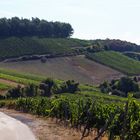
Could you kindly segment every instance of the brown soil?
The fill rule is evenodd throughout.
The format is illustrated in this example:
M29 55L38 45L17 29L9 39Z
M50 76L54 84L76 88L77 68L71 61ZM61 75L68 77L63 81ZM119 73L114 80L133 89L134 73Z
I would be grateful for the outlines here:
M5 79L1 79L0 77L0 83L3 83L13 87L17 87L18 85L23 86L24 86L24 85L17 83L16 82Z
M90 77L92 79L93 83L98 84L99 84L104 81L106 80L110 80L118 78L123 76L125 75L120 72L118 72L118 71L106 66L93 61L83 57L86 57L84 56L77 56L79 57L75 57L71 60L74 66L76 66L79 70L80 71L84 73Z
M21 122L26 124L27 125L28 125L35 135L38 140L80 140L81 136L81 132L79 132L74 129L66 128L61 122L61 124L56 123L56 120L42 118L32 115L20 112L18 112L14 110L0 109L1 112L3 112L8 115L16 119L21 121ZM90 136L83 139L84 140L93 140L95 135L93 134L90 135ZM106 137L104 137L100 140L108 140L108 138Z
M55 58L49 59L45 62L47 63L42 63L38 60L32 61L16 62L12 63L2 63L1 61L0 65L2 68L11 69L21 72L25 72L44 76L51 77L59 79L66 80L71 79L77 81L81 83L88 84L99 84L105 80L109 80L123 76L123 74L115 70L103 65L97 63L93 61L86 58L84 57L86 56L82 55L80 56L67 57L59 58Z

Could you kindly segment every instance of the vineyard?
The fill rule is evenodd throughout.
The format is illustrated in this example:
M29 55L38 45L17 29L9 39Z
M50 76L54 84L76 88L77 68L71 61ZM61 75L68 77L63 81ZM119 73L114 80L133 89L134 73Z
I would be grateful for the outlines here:
M41 94L37 94L32 96L25 96L25 92L30 95L34 92L42 93L40 86L41 84L43 87L43 83L40 84L40 82L47 78L40 76L36 76L32 74L20 73L10 70L0 69L0 78L10 80L20 84L24 84L25 87L21 88L22 96L15 95L14 90L18 95L19 93L14 89L18 89L18 87L11 90L10 97L6 96L0 99L0 107L5 107L32 114L49 118L53 118L65 125L71 128L77 129L81 134L81 140L88 136L92 133L94 133L93 138L94 140L98 140L102 137L106 137L110 140L118 140L116 139L125 140L140 140L139 130L140 126L140 119L139 115L140 109L140 103L138 99L134 99L130 94L128 98L122 98L122 97L105 94L101 93L101 91L96 86L79 84L78 90L76 92L69 92L63 89L68 87L68 85L63 85L69 82L62 81L54 79L54 87L52 91L55 91L51 95L51 97L43 96ZM0 84L0 88L7 90L13 87L6 87L6 84ZM76 85L76 83L71 83L69 90L71 91L72 85ZM61 92L57 92L56 90L60 91L60 87L64 90ZM47 84L51 86L51 82ZM36 91L32 88L35 87ZM34 83L34 86L30 85ZM45 88L47 89L47 85ZM13 96L17 96L16 98Z
M33 83L31 84L37 84L44 79L46 79L40 76L36 76L31 74L22 73L19 73L15 71L3 69L0 69L0 78L3 79L9 80L20 84L25 84L25 85Z
M91 59L95 61L108 66L115 69L120 71L126 74L131 75L139 75L140 73L140 62L126 56L125 56L122 54L118 52L110 51L102 51L104 52L92 53L87 54L87 58Z
M71 128L73 128L79 131L81 135L81 140L93 133L93 140L98 140L103 137L106 137L110 140L140 140L140 104L139 99L134 99L130 94L128 98L123 98L118 96L106 94L101 93L100 89L96 86L85 84L81 84L74 82L70 81L66 81L55 79L52 82L50 79L49 83L40 83L47 79L45 76L18 72L13 70L8 70L0 68L0 79L7 80L22 85L19 89L22 94L20 95L17 91L18 87L14 88L5 83L0 83L0 90L10 91L8 92L12 94L5 94L0 100L0 107L5 107L23 112L48 118L52 118ZM111 51L106 52L100 52L88 55L89 58L93 60L121 71L128 74L138 74L140 69L139 62L129 58L119 53ZM116 71L109 68L104 67L104 68L97 64L93 64L91 60L85 59L82 55L77 57L59 59L63 64L60 65L68 69L70 73L74 72L74 68L78 67L83 72L92 70L92 73L95 68L97 69L95 71L97 76L97 70L107 71L118 74ZM51 67L61 69L62 73L66 73L66 69L59 68L60 64L57 57L57 62L55 58L55 60L58 65L54 67L54 65ZM47 94L50 85L50 88L53 84L55 86L50 90L51 95L47 97L47 95L43 94L43 89ZM75 85L79 85L75 92L70 92L64 89L71 90ZM42 65L50 65L51 60ZM76 72L74 76L79 76ZM46 70L48 66L43 69ZM57 70L60 75L61 72ZM69 87L68 82L71 83ZM21 69L23 70L24 65ZM17 93L19 95L14 95ZM41 90L41 86L43 87ZM52 69L49 70L52 71ZM37 94L34 93L37 92Z
M120 101L116 102L111 102L103 98L99 99L95 97L90 97L75 95L68 94L64 95L61 95L55 96L52 98L43 97L33 98L19 98L18 100L14 100L6 102L4 101L0 101L0 106L8 106L16 109L22 111L38 115L40 116L56 118L60 121L64 122L65 125L69 125L74 128L79 129L77 130L82 131L82 139L87 136L93 131L97 131L97 135L93 139L97 140L102 137L102 136L107 135L110 140L116 139L127 140L136 140L140 139L139 130L140 124L140 120L139 113L140 109L139 102L135 100L130 97L126 100L123 102Z
M76 47L81 47L88 46L89 44L89 42L87 41L75 39L69 39L57 38L59 39L46 38L28 37L19 38L17 37L9 37L11 38L1 39L0 40L0 59L8 58L13 57L19 57L24 55L28 55L45 54L49 54L64 53L73 52L73 48Z

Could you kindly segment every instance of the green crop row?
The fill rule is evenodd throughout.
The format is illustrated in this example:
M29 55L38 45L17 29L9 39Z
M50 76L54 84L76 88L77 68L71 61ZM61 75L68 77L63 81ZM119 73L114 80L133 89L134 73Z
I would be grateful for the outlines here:
M21 111L43 116L48 117L56 118L62 121L66 122L66 124L71 124L72 127L76 127L80 130L84 125L83 137L87 135L94 127L98 130L96 139L102 138L100 137L105 133L107 133L110 138L114 139L117 137L120 139L129 140L131 139L136 140L140 139L140 134L139 136L140 130L139 131L140 123L140 107L139 102L131 98L130 97L123 102L107 102L104 100L95 98L69 94L70 95L63 95L55 96L52 98L41 97L35 98L19 98L19 99L15 101L9 101L9 105L8 102L0 101L0 106L10 105L11 106Z
M1 73L7 75L8 75L21 78L32 80L37 81L41 81L45 79L43 76L39 76L31 74L25 73L20 73L13 70L9 70L3 69L1 67L0 72Z
M81 47L88 46L90 42L88 41L76 39L72 39L56 38L55 39L51 38L47 38L29 37L24 37L20 38L16 37L9 37L11 38L1 39L0 40L0 59L12 57L19 57L25 55L45 54L49 54L51 53L53 54L58 53L62 53L73 52L73 49L71 48L78 47L76 46Z
M3 79L9 80L20 84L37 84L40 82L33 80L27 79L13 76L0 73L0 78Z
M120 71L126 74L131 75L139 75L140 73L140 62L132 59L118 52L110 51L101 51L103 52L91 53L87 54L87 58L91 59L95 61L108 66L115 69Z
M11 86L7 84L3 83L0 83L0 90L7 90L11 88Z

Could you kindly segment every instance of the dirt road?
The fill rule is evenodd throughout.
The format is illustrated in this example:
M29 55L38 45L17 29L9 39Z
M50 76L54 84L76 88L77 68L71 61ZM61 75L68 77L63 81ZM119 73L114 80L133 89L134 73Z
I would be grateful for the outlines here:
M33 134L29 128L24 124L17 120L1 112L0 113L0 140L36 140L35 136Z
M18 112L14 110L0 109L0 111L1 111L10 116L20 121L28 126L30 126L29 127L37 138L39 140L80 140L81 136L81 132L76 131L75 129L66 128L62 123L56 123L56 121L51 119L46 119L42 118L32 115L20 112ZM84 140L94 140L92 139L96 136L93 134L92 134L88 137L83 139ZM104 137L100 140L108 140L107 137Z

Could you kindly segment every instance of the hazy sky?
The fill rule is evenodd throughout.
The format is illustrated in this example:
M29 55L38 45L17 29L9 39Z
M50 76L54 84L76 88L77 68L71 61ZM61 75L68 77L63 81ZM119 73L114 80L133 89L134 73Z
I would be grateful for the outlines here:
M140 44L140 0L0 0L0 17L10 17L14 16L30 18L33 17L37 17L45 19L49 21L57 21L68 22L71 24L74 29L74 33L73 37L85 39L109 38L112 38L126 40Z

